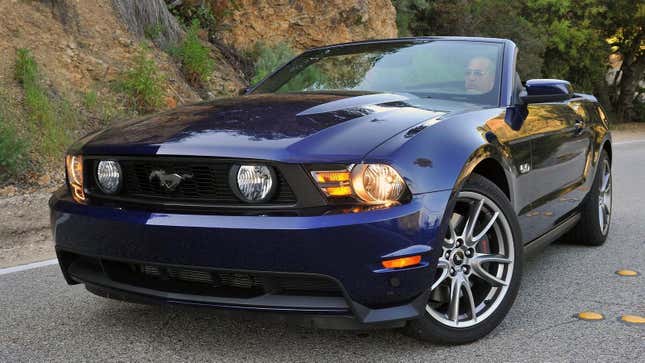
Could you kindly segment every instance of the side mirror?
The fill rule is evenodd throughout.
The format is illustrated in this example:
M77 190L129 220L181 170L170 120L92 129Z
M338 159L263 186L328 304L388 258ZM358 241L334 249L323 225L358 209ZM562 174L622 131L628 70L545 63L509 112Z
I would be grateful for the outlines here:
M521 92L520 99L526 104L533 103L556 102L566 101L574 96L573 89L570 83L566 80L548 79L534 79L526 81L525 91Z

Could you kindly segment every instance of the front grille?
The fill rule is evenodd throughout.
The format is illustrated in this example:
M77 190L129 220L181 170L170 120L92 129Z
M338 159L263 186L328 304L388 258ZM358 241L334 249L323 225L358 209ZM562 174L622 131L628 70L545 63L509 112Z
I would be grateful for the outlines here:
M123 186L117 197L126 198L152 202L157 201L166 201L205 204L224 205L242 205L247 204L235 196L229 182L229 170L234 165L233 161L181 159L181 158L166 159L160 158L124 159L119 161L124 175ZM280 171L276 170L278 178L278 184L276 192L269 204L282 205L290 205L296 203L296 198ZM189 175L174 190L170 191L162 187L158 179L150 176L156 171L162 171L168 174ZM101 194L100 189L90 185L93 195L101 197L109 197ZM89 170L95 170L94 164L89 166Z
M321 276L317 276L290 274L275 274L205 270L142 264L132 264L103 260L103 267L108 275L112 280L136 286L154 289L160 291L186 293L201 295L246 298L250 298L268 293L286 295L321 296L342 296L342 292L339 286L334 280Z

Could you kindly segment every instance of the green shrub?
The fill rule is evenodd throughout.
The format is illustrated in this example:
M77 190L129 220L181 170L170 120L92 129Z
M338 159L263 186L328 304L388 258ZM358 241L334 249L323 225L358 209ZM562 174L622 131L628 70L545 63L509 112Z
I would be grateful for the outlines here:
M0 182L4 181L10 177L16 175L21 172L26 164L28 147L26 141L20 138L14 126L6 120L2 113L0 113Z
M156 24L149 25L144 27L144 35L149 39L154 42L158 42L164 34L163 35L163 30L164 30L161 24L160 23L156 23Z
M41 84L38 66L31 52L26 49L18 49L15 67L15 77L22 84L24 91L24 104L26 113L25 118L27 129L37 140L34 151L43 159L50 160L57 159L71 141L71 133L77 124L78 116L75 110L65 101L61 99L51 99Z
M91 111L96 109L98 102L98 96L96 92L96 91L91 90L86 93L83 97L83 103L86 108Z
M262 42L258 42L249 56L253 59L254 69L254 75L251 81L252 84L259 82L267 76L273 71L294 57L294 52L287 42L279 42L272 46L269 46Z
M29 50L24 48L17 49L17 54L15 68L15 77L23 86L27 86L36 85L38 78L38 67L36 62L33 56Z
M196 20L205 28L209 31L209 34L214 34L216 30L217 20L217 16L212 11L211 6L198 5L200 6L178 6L171 9L171 12L184 27L189 28ZM219 14L219 16L223 16L225 14Z
M125 73L121 85L122 90L132 98L131 103L139 113L143 113L153 111L161 107L163 103L163 97L164 91L163 84L165 80L164 76L160 72L154 60L149 57L149 49L143 45L135 58L134 66Z
M186 36L179 46L171 52L179 59L187 80L193 85L197 85L201 82L207 81L214 69L214 63L210 56L210 50L203 45L198 35L200 28L199 21L195 19L187 31Z

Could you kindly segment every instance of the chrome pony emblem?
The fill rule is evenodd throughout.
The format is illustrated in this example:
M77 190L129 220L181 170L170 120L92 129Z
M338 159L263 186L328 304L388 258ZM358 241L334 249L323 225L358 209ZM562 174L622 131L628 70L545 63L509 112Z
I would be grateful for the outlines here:
M171 174L167 174L164 170L153 170L149 176L149 181L151 182L156 178L159 182L160 186L167 191L171 192L175 190L179 185L182 181L193 178L193 174L185 174L181 175L176 173Z

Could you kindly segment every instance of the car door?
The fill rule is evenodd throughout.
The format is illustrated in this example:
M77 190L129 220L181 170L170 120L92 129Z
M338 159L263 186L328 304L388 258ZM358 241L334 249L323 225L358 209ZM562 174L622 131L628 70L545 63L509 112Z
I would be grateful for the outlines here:
M535 104L528 106L529 113L526 122L532 130L531 147L531 189L532 210L531 215L535 238L551 229L557 223L569 212L579 204L579 200L583 195L577 188L583 183L588 161L589 149L591 145L591 132L588 126L589 119L581 100L573 100L568 102Z

